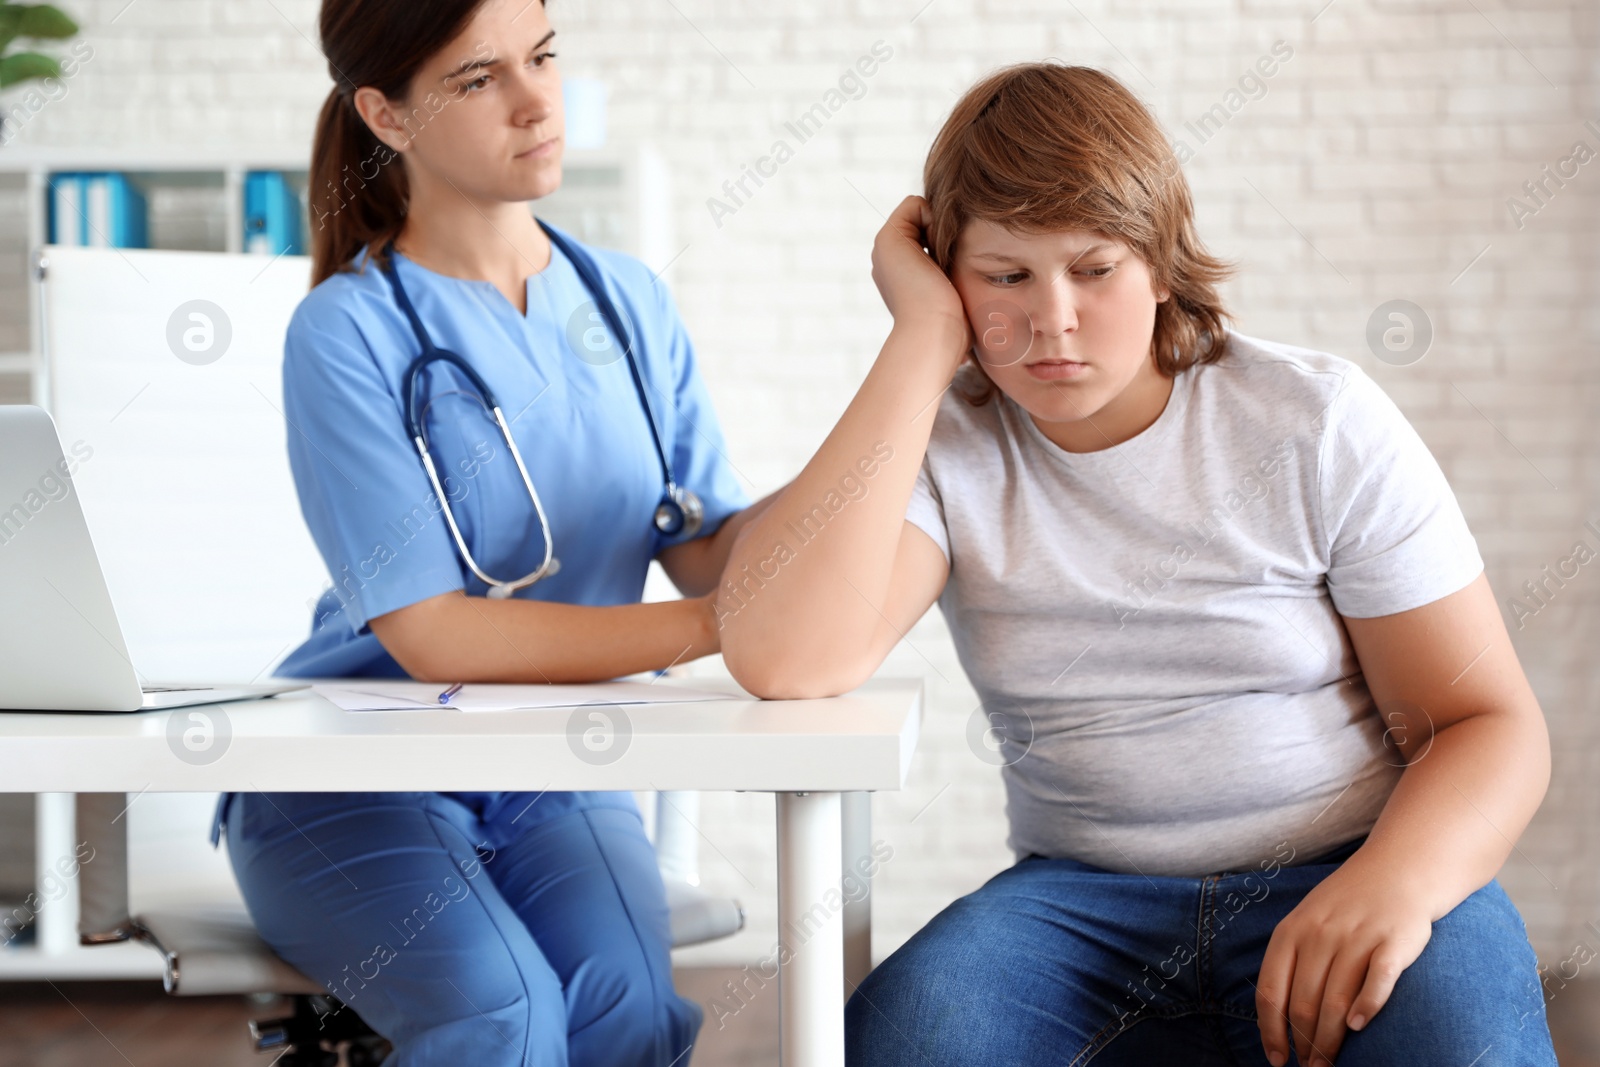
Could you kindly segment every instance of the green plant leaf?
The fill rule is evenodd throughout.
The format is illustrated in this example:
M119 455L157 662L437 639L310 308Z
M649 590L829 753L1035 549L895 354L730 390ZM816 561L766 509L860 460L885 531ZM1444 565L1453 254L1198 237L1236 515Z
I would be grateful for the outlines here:
M18 27L21 21L22 11L15 5L3 3L0 7L0 52L18 36Z
M48 4L8 5L19 11L20 16L16 32L20 36L42 39L62 39L74 36L80 31L78 25L60 9Z
M4 88L25 80L60 76L60 69L57 59L34 52L20 52L0 58L0 88Z

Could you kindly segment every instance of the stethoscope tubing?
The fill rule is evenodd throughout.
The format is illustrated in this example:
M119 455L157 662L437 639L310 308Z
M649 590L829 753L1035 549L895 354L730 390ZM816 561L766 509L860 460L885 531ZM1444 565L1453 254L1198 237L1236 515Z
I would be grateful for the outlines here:
M473 574L487 585L489 598L502 599L552 573L553 543L547 513L508 426L496 395L469 363L455 352L437 346L424 326L398 276L392 259L393 241L385 243L385 275L423 350L411 360L402 376L404 416L408 433L414 443L461 557ZM533 503L540 524L545 548L541 566L523 577L507 582L492 578L476 563L454 516L428 447L416 401L416 385L422 369L439 359L449 363L467 377L494 418ZM631 379L644 411L665 486L665 496L657 508L655 524L664 533L697 532L704 512L698 497L677 485L633 350L633 336L623 329L621 319L589 257L557 231L536 219L555 247L559 248L573 265L615 338L622 342ZM665 526L661 517L670 504L678 516Z
M441 503L441 509L461 556L473 573L488 586L487 597L494 599L507 599L519 589L534 583L547 575L553 560L553 541L544 507L509 430L501 408L496 404L491 409L534 505L540 525L545 548L542 562L536 570L512 582L503 582L491 577L479 567L466 545L423 437L419 435L413 439L426 473Z
M624 330L620 316L588 256L576 248L572 243L541 220L536 219L553 244L564 253L595 300L596 305L612 334L624 348L624 354L632 380L648 422L652 439L669 496L674 494L677 488L643 379L633 351L634 341L633 335Z

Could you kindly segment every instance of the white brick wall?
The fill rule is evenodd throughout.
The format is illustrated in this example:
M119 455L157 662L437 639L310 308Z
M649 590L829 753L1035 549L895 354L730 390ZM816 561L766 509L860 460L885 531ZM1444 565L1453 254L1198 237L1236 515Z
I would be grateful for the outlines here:
M956 95L987 68L1048 56L1108 68L1142 96L1176 137L1281 38L1295 53L1187 166L1205 240L1244 269L1225 292L1245 332L1338 352L1359 361L1396 397L1440 458L1468 514L1502 600L1567 552L1586 520L1600 518L1596 373L1600 160L1589 165L1518 231L1505 202L1581 139L1600 151L1600 137L1582 121L1600 117L1600 9L1585 0L1463 4L1446 0L1082 0L1072 4L986 0L821 0L807 4L696 0L604 4L553 0L564 70L610 81L612 138L654 140L673 166L677 234L689 247L666 274L695 337L738 466L759 493L790 477L820 440L869 366L889 323L868 277L868 247L885 211L918 186L923 153ZM305 144L327 84L308 0L66 0L97 50L69 96L28 125L23 141L73 145ZM896 851L877 883L877 953L886 954L942 906L1008 862L998 773L967 751L964 728L975 703L936 612L891 658L884 673L926 675L931 705L922 749L907 791L877 798L877 831ZM1588 567L1514 636L1552 725L1556 768L1548 801L1501 874L1547 961L1562 958L1600 907L1595 643L1600 567ZM773 943L773 804L763 795L705 797L705 881L745 898L753 919L748 934L691 958L754 960ZM704 205L879 38L896 49L868 86L719 230ZM1423 305L1437 330L1432 352L1411 368L1381 365L1364 347L1365 320L1377 304L1401 296Z

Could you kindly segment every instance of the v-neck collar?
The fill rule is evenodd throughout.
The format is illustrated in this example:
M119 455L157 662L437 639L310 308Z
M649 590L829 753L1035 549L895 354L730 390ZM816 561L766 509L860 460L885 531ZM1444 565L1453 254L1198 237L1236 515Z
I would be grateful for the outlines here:
M518 321L525 326L533 320L536 283L548 278L557 265L558 259L565 265L567 260L555 243L550 242L550 259L546 267L527 276L524 280L524 310L520 312L494 283L488 280L464 278L435 271L411 259L396 248L391 250L394 258L399 261L403 260L413 271L440 282L465 287L490 304L496 301Z

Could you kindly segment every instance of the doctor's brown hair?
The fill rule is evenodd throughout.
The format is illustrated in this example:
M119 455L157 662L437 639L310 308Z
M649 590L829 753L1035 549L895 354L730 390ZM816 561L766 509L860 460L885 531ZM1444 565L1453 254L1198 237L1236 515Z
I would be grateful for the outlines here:
M1188 367L1220 359L1225 347L1224 318L1231 319L1215 289L1235 268L1207 252L1195 232L1191 195L1179 165L1158 123L1141 102L1114 77L1092 68L1043 62L1007 66L981 80L960 99L934 141L924 168L924 194L932 210L927 235L929 254L947 274L951 271L959 236L967 222L982 219L1018 232L1039 233L1079 230L1110 236L1126 243L1149 267L1153 290L1169 289L1172 297L1157 304L1151 351L1158 369L1170 378ZM976 360L969 357L978 389L965 393L973 403L985 403L995 388Z
M344 267L368 242L375 242L374 261L382 265L378 249L403 228L410 194L401 157L372 134L353 103L357 88L371 85L393 101L407 100L412 78L436 51L464 30L485 0L323 0L319 16L319 35L334 85L324 103L316 125L311 155L308 196L313 259L311 283L313 287ZM412 103L420 124L431 116L419 100Z

